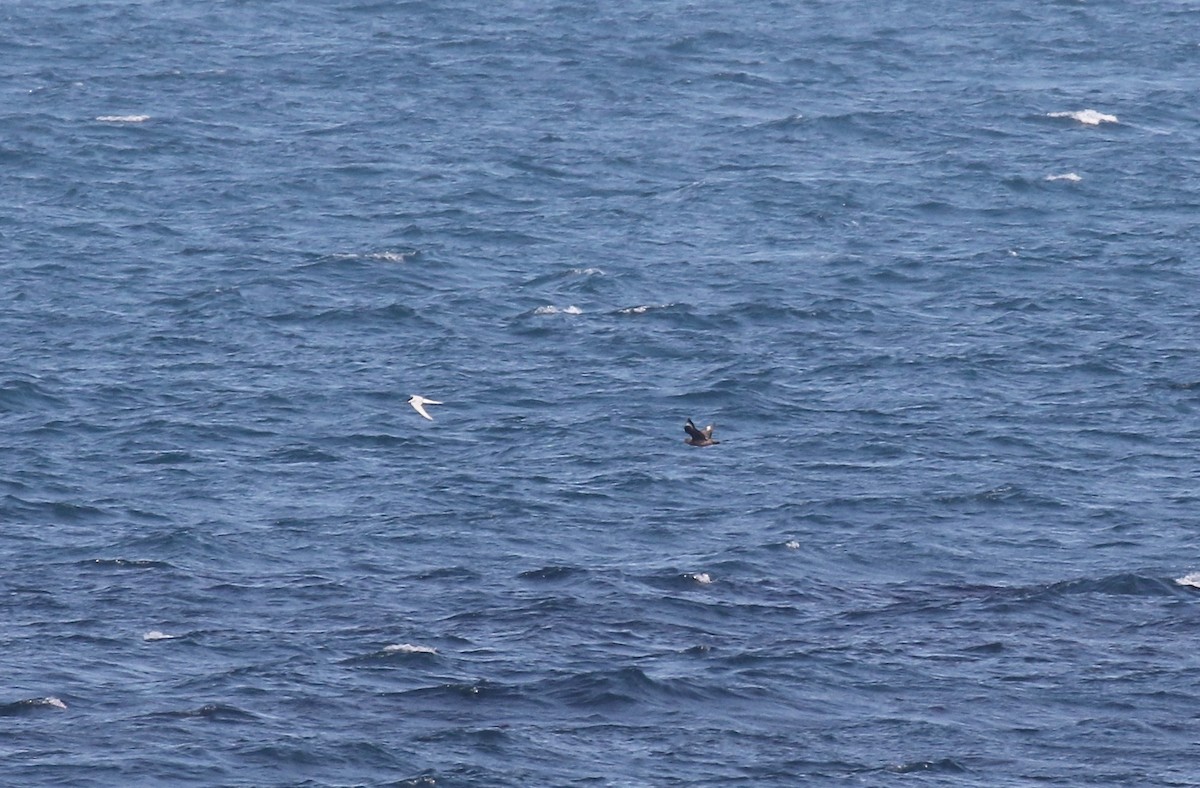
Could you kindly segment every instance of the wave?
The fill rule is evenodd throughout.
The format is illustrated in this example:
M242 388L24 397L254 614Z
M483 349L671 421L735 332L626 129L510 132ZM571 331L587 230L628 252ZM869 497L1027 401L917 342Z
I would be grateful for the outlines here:
M163 451L156 451L144 457L132 461L136 464L145 465L177 465L198 463L207 461L203 457L184 450L165 450Z
M333 260L364 260L395 263L409 262L419 256L420 251L416 249L405 249L401 250L386 250L374 252L358 253L338 253L331 256Z
M568 566L547 566L539 569L525 571L518 575L519 579L530 581L550 582L563 581L574 578L586 573L586 570Z
M888 617L900 614L926 614L932 611L947 611L966 606L980 605L990 610L999 610L1009 614L1015 609L1034 609L1052 610L1062 603L1094 609L1096 604L1109 605L1103 599L1114 597L1176 597L1189 593L1178 586L1200 587L1200 571L1172 581L1166 578L1132 573L1123 573L1017 586L1002 586L986 584L961 584L930 586L906 586L893 590L885 602L846 610L838 616L855 621L881 616Z
M684 701L716 702L733 701L745 697L742 693L729 687L708 685L684 676L654 677L637 667L622 666L608 669L587 671L540 681L528 688L528 695L538 698L548 698L568 706L590 709L619 708L631 706L659 705L676 709Z
M1037 493L1015 484L1002 484L981 490L948 493L937 497L939 503L950 505L964 504L1005 505L1035 506L1045 508L1067 508L1064 502Z
M269 456L272 462L287 464L300 464L338 462L342 460L340 456L323 451L310 446L296 445L282 447L272 450Z
M1030 601L1063 600L1075 597L1106 596L1158 597L1176 595L1181 592L1174 586L1183 584L1178 581L1190 578L1200 583L1200 573L1171 581L1165 578L1132 573L1120 573L1095 577L1085 577L1021 587L988 587L977 590L996 601L1006 602L1011 600Z
M885 771L900 774L907 774L920 772L961 773L968 771L962 764L950 758L944 758L936 761L913 761L886 767Z
M477 571L465 566L449 566L428 569L417 572L411 575L411 579L423 581L444 580L459 582L471 582L480 580L483 576Z
M340 661L344 664L379 663L384 665L397 663L402 660L416 660L427 659L440 656L436 648L431 646L405 642L386 645L380 649L369 653L352 656Z
M716 583L715 576L711 572L703 571L682 571L669 574L663 573L656 573L643 576L640 580L647 585L660 590L677 592L694 591L697 586L707 586Z
M1053 583L1045 588L1046 593L1053 596L1067 596L1081 594L1092 594L1122 596L1159 596L1170 595L1174 592L1166 579L1131 573L1121 573L1097 578L1083 578Z
M637 318L664 322L672 328L683 329L716 330L728 328L732 323L732 319L726 315L698 311L691 305L679 302L635 305L616 310L612 314L619 318Z
M152 642L164 640L169 640L178 639L177 635L168 634L158 630L152 630L143 634L142 639L146 642Z
M65 710L69 707L59 698L51 696L43 697L26 699L8 703L0 704L0 717L7 716L16 716L37 711L42 709L49 708Z
M573 267L567 269L537 276L524 283L524 287L537 287L556 282L580 279L587 279L606 276L605 270L594 267Z
M264 315L265 319L273 322L286 324L291 323L344 324L351 325L360 321L374 322L386 325L419 322L425 319L417 310L398 302L367 307L363 306L334 307L304 311L295 310Z
M1059 181L1063 181L1075 183L1082 180L1081 176L1073 172L1070 172L1061 174L1045 176L1044 180L1050 182Z
M798 113L794 113L781 117L761 122L753 125L752 128L776 130L781 129L791 129L805 124L805 116Z
M18 515L26 515L31 518L48 517L59 522L80 522L108 518L109 512L90 505L59 501L40 501L28 500L9 494L0 499L0 515L16 519Z
M132 559L116 558L108 559L99 558L78 562L82 566L93 566L105 568L130 569L169 569L174 568L170 562L147 559Z
M119 124L133 124L144 123L152 118L148 115L102 115L95 118L96 122Z
M1177 585L1191 587L1200 589L1200 572L1193 572L1175 579L1174 581Z
M61 399L48 391L46 387L33 380L23 379L13 379L0 383L0 412L13 412L22 411L35 406L54 407L59 407L64 403Z
M537 316L541 316L562 314L567 315L579 315L583 313L579 307L572 305L564 307L560 307L553 305L544 305L538 307L527 314Z
M153 713L146 717L161 719L201 719L219 722L231 723L256 721L259 717L252 713L228 704L216 703L211 703L196 708Z
M438 653L436 648L427 646L417 645L406 643L400 644L392 644L385 647L381 652L385 654L420 654L435 655Z
M384 697L401 698L406 705L410 704L415 708L430 708L444 710L447 702L457 704L465 702L473 704L483 701L496 701L509 705L521 699L523 694L516 688L503 683L483 680L476 682L449 682L436 685L408 689L393 693L385 693Z
M1054 118L1067 118L1075 120L1086 125L1093 125L1097 126L1103 123L1119 123L1118 118L1114 115L1101 113L1093 109L1084 109L1086 110L1054 112L1047 113L1047 117Z
M651 312L663 310L667 310L676 305L672 303L664 304L650 304L633 306L619 309L616 313L620 315L642 315Z

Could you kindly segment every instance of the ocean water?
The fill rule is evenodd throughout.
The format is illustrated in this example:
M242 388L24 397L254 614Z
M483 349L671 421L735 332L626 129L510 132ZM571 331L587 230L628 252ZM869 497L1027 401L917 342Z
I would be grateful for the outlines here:
M16 786L385 786L1200 785L1200 553L1197 549L1200 346L1200 3L1190 0L663 2L244 0L8 0L0 11L0 623L0 784ZM714 447L685 446L685 419L716 426ZM405 403L413 393L437 400L427 421Z

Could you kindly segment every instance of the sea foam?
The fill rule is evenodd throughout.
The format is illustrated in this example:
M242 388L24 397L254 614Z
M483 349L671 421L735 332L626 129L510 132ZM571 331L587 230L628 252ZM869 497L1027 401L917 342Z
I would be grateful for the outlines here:
M66 704L59 698L52 696L46 696L48 697L32 698L20 701L13 704L8 704L7 708L19 710L43 707L50 707L64 710L68 708Z
M107 123L142 123L148 121L151 116L147 115L103 115L95 118L95 121Z
M178 636L169 634L156 630L145 632L142 640L149 642L154 641L174 639Z
M394 644L386 646L383 650L383 654L437 654L436 648L431 647L404 643L402 644Z
M406 262L418 253L414 250L407 251L384 251L372 253L366 255L367 259L377 260L385 262L390 262L399 263Z
M1099 125L1102 123L1119 123L1118 118L1114 115L1101 113L1093 109L1086 109L1084 110L1069 112L1056 112L1048 113L1048 117L1057 118L1070 118L1087 125Z
M671 308L674 304L667 303L665 304L650 304L640 305L623 308L618 310L618 314L635 315L641 315L654 310Z

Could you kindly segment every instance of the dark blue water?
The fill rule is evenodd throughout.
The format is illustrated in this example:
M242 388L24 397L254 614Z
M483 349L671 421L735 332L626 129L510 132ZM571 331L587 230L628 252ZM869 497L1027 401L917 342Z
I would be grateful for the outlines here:
M1195 728L1200 717L1200 559L1195 540L1200 483L1200 136L1200 7L1194 2L633 2L152 2L9 2L0 11L0 746L0 784L18 786L1198 785ZM685 446L684 419L716 424L714 447ZM405 403L413 393L439 400L427 422Z

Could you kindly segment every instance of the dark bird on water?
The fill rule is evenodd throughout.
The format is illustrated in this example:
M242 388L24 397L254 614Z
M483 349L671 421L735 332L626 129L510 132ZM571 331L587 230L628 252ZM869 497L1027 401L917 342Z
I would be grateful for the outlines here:
M689 418L684 426L684 430L689 436L684 442L690 445L701 447L713 445L720 442L712 439L713 425L709 425L702 430L696 427L690 418Z

